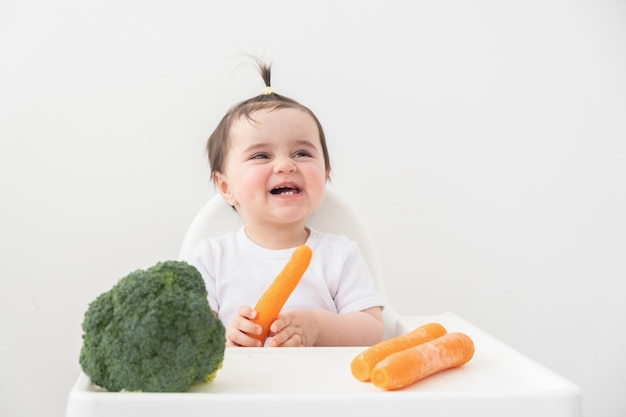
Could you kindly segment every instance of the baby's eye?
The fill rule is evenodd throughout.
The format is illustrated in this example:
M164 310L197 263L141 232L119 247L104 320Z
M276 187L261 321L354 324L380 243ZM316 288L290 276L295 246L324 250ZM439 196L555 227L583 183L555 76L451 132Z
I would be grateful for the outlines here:
M269 158L269 155L265 153L257 153L253 155L252 155L251 159L265 159Z
M310 157L311 155L311 153L307 151L303 150L299 151L294 154L294 157L298 158L301 157Z

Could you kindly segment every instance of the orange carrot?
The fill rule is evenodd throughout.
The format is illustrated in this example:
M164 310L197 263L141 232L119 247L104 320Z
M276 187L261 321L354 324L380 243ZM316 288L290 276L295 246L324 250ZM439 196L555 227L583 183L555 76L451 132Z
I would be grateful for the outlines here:
M373 384L378 387L387 390L393 390L405 387L433 374L450 368L462 366L472 358L474 353L474 345L472 339L464 333L453 332L414 347L392 354L377 364L372 371L370 376Z
M292 253L291 257L277 276L258 301L255 307L258 316L252 321L262 326L262 333L259 335L249 335L264 343L267 337L270 325L275 321L282 308L300 280L302 276L308 267L312 256L312 250L306 245L301 245Z
M372 370L376 364L391 354L423 343L441 336L447 333L446 329L439 323L427 323L416 328L409 332L402 335L391 338L371 346L356 356L351 363L351 371L354 377L361 381L368 381Z

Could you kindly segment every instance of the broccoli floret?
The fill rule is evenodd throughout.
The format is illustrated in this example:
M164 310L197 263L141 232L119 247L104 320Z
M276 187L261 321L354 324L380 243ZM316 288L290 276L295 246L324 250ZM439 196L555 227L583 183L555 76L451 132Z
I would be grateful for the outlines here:
M102 294L89 304L82 323L83 341L79 362L84 372L94 384L109 391L185 392L194 384L211 381L222 366L225 349L225 327L214 315L208 303L205 283L196 268L182 261L160 262L146 270L137 270L120 279L109 291Z

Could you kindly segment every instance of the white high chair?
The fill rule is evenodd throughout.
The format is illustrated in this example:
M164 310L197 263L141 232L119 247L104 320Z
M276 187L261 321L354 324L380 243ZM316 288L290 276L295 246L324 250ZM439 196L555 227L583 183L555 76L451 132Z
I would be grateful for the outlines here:
M368 231L354 210L345 203L331 187L327 187L325 200L322 206L310 219L309 225L319 231L345 235L356 241L363 256L371 272L378 290L385 303L383 314L385 328L384 339L396 335L397 314L389 304L377 259L375 245ZM238 229L242 223L237 213L218 194L211 198L200 210L191 223L184 237L179 254L179 260L188 260L196 244L203 238L220 235L230 230Z
M461 369L445 371L396 392L382 392L371 384L358 381L350 375L350 361L365 348L356 346L265 349L227 347L223 365L214 381L192 387L189 394L176 395L156 393L103 393L93 387L88 376L81 372L69 395L66 417L134 417L141 414L156 417L205 417L208 411L218 415L254 415L258 417L291 417L295 411L304 416L334 415L343 408L360 417L378 417L393 412L396 416L429 415L452 417L475 415L487 417L580 417L581 395L579 387L521 354L453 313L424 316L400 316L389 306L377 261L375 245L357 215L333 190L329 189L324 204L311 219L310 225L322 231L345 234L355 240L370 268L382 297L387 303L383 312L385 323L385 338L405 333L427 322L440 322L447 330L464 332L473 339L476 348L473 359ZM181 260L187 259L198 241L202 238L220 234L241 225L238 215L217 194L197 214L184 237L179 256Z

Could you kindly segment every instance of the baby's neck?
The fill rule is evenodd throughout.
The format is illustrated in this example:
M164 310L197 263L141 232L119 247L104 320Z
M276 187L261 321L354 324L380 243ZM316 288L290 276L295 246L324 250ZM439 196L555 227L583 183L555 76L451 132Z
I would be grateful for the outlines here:
M268 249L286 249L296 247L306 243L310 233L309 229L304 226L292 227L269 228L265 227L256 227L246 226L245 231L248 238L258 245Z

